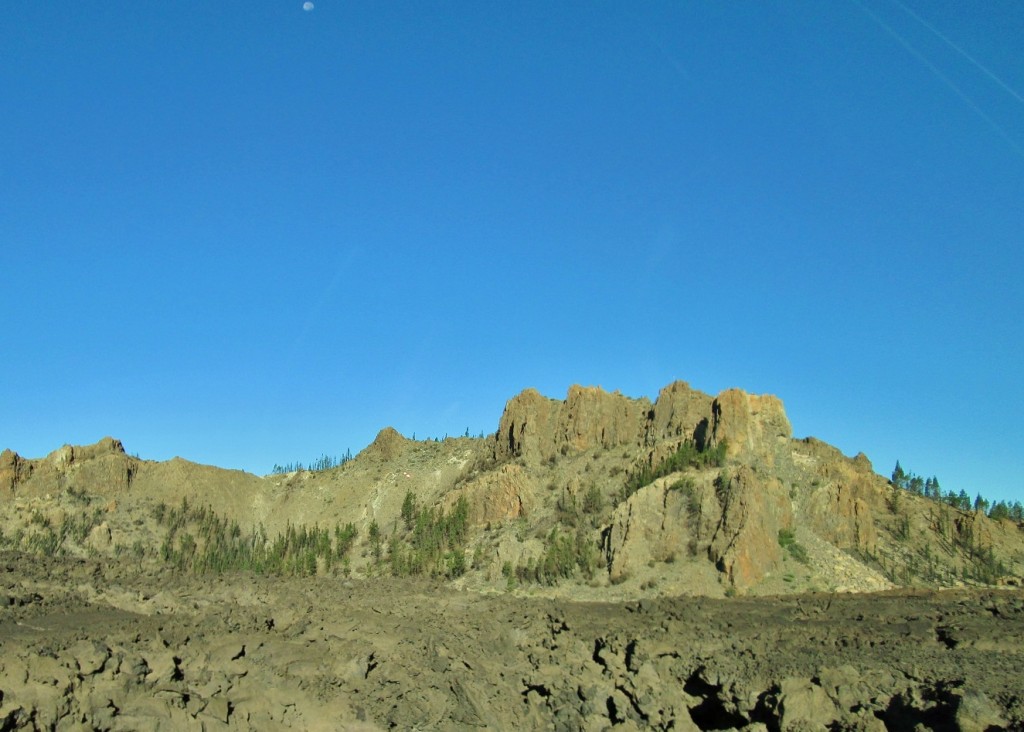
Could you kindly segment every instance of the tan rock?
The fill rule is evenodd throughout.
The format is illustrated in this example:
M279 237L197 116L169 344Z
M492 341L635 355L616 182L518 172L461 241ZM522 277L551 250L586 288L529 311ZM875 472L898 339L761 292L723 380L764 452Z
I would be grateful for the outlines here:
M810 526L818 535L842 549L873 553L877 545L876 517L878 510L885 510L885 502L877 487L879 478L871 472L870 462L866 460L848 459L829 445L828 450L828 461L824 463L820 472L823 478L822 484L813 488L805 507Z
M447 511L455 504L460 496L464 496L469 504L469 519L471 524L476 525L515 519L528 515L535 502L535 489L533 481L521 466L513 464L500 465L494 472L485 474L467 484L459 490L450 494L445 502Z
M983 732L994 729L1007 729L1007 723L994 703L982 692L974 690L967 690L960 696L954 717L959 732Z
M552 438L556 430L555 421L560 404L555 400L544 397L533 388L525 390L508 401L502 416L495 436L494 455L497 460L502 461L525 455L535 455L541 459L555 454Z
M713 402L710 426L712 444L719 444L724 438L728 445L728 454L733 457L754 455L773 456L778 447L785 444L792 437L792 430L781 401L773 395L753 395L738 389L729 389L719 394Z
M15 488L21 477L21 468L25 465L25 461L16 453L9 449L5 449L0 454L0 491L10 494L14 492Z
M796 678L788 678L781 681L779 694L780 720L780 729L784 731L813 730L825 729L838 718L838 710L823 688L806 679Z
M638 446L643 436L645 422L651 406L647 399L634 400L617 393L609 393L598 388L573 385L562 403L545 397L533 389L526 389L507 403L495 436L494 456L499 462L519 457L535 463L551 459L570 450L582 451L594 448L612 448L625 444Z
M606 552L611 558L609 569L609 577L614 583L634 574L651 560L662 561L677 553L684 554L690 538L687 510L684 499L679 492L670 490L668 486L669 479L661 479L641 489L615 509L606 540Z
M722 518L711 542L709 556L727 576L732 585L742 589L754 584L775 567L782 557L778 539L779 529L791 528L793 520L788 494L779 481L773 478L761 479L749 468L743 465L719 491L722 502Z
M691 388L685 381L676 381L661 390L653 407L649 412L646 430L646 442L650 445L665 441L673 441L678 442L680 438L694 440L699 447L703 447L710 418L713 399L709 395Z
M379 431L373 442L362 452L367 455L372 455L383 461L389 461L395 459L407 446L410 442L392 427L385 427Z
M98 551L104 551L110 548L112 541L112 536L110 527L106 521L93 527L86 539L86 545Z

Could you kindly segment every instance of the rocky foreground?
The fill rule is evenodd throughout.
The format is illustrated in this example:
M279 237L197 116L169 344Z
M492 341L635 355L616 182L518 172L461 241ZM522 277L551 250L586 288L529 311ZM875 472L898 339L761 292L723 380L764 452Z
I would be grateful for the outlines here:
M204 578L141 569L119 561L51 560L10 553L0 556L0 729L178 730L183 729L484 729L867 730L991 730L1024 728L1024 595L1018 590L961 590L744 598L663 598L614 603L590 603L465 592L425 581L255 578L243 574Z

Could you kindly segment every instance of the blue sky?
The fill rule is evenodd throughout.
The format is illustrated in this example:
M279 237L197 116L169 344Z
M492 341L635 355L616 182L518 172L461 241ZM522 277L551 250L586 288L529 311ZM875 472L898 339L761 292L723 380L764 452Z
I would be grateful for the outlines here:
M507 399L529 385L560 399L573 382L649 397L677 378L711 394L732 386L782 397L797 436L815 435L852 454L863 450L886 475L898 458L912 471L990 498L1024 499L1022 321L1024 306L1024 5L1016 1L844 0L833 2L460 2L317 0L309 13L295 0L237 0L161 3L86 0L74 3L9 2L0 6L0 234L3 262L0 444L31 458L113 434L143 458L185 458L264 474L275 464L359 451L386 424L418 437L493 431Z

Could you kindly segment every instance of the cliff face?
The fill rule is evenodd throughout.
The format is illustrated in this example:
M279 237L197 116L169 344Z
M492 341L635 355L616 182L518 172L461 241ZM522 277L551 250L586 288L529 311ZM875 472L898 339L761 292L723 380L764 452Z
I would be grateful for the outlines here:
M719 495L722 508L722 517L709 546L709 557L725 574L729 582L735 587L745 589L758 582L781 562L782 552L778 539L781 530L792 528L793 520L789 498L778 479L770 478L766 480L758 478L749 467L743 466L733 475L719 485Z
M526 389L507 403L494 438L494 458L499 461L521 457L530 462L542 462L573 451L578 452L596 448L611 449L624 445L637 446L641 440L651 404L645 400L633 400L618 394L610 394L597 388L572 386L563 402L541 396L536 390Z
M722 476L705 474L684 494L670 489L671 480L662 480L625 499L613 512L601 541L612 581L620 581L641 571L643 563L678 554L704 556L717 567L726 583L739 589L750 588L778 569L784 558L778 532L793 529L795 509L806 515L809 528L839 548L871 553L876 543L874 512L879 504L877 482L868 462L852 462L836 451L804 451L803 461L781 401L773 395L753 395L734 388L713 397L691 388L684 382L675 382L662 389L655 403L574 385L561 403L528 389L508 402L494 437L492 456L499 464L515 460L526 466L544 466L568 455L596 450L624 450L649 466L658 465L687 441L703 451L725 444L727 461L737 467ZM493 519L510 515L505 509L479 510L474 513ZM513 514L520 515L526 502L516 499ZM506 505L509 500L500 498L480 504ZM811 474L828 477L824 488ZM790 494L801 484L798 503Z
M30 495L55 492L79 485L88 490L102 489L111 492L126 491L138 466L139 461L126 455L122 443L108 436L93 445L83 446L64 445L44 458L34 460L26 459L6 448L0 456L0 490L11 496L15 494Z

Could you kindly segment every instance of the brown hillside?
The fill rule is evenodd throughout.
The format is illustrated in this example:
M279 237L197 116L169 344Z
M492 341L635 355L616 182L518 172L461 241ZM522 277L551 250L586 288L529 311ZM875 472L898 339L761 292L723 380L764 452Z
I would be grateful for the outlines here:
M261 477L175 459L159 463L132 457L111 437L89 446L64 446L42 459L25 459L7 449L0 456L0 538L8 548L44 548L72 554L132 552L145 562L175 561L190 567L217 545L207 517L193 514L201 508L237 526L237 542L254 530L267 547L279 533L303 527L332 534L302 566L321 573L343 571L360 575L423 573L444 576L461 586L600 599L677 593L703 595L879 590L899 585L939 587L1006 582L1024 574L1024 535L1019 526L894 489L862 455L850 458L815 438L794 439L780 399L731 389L713 397L678 381L663 388L654 402L575 385L561 402L529 389L510 399L491 437L413 441L388 428L352 460L337 468ZM337 532L351 523L356 535L354 548L340 552ZM173 528L167 525L166 510L179 508L189 506Z

